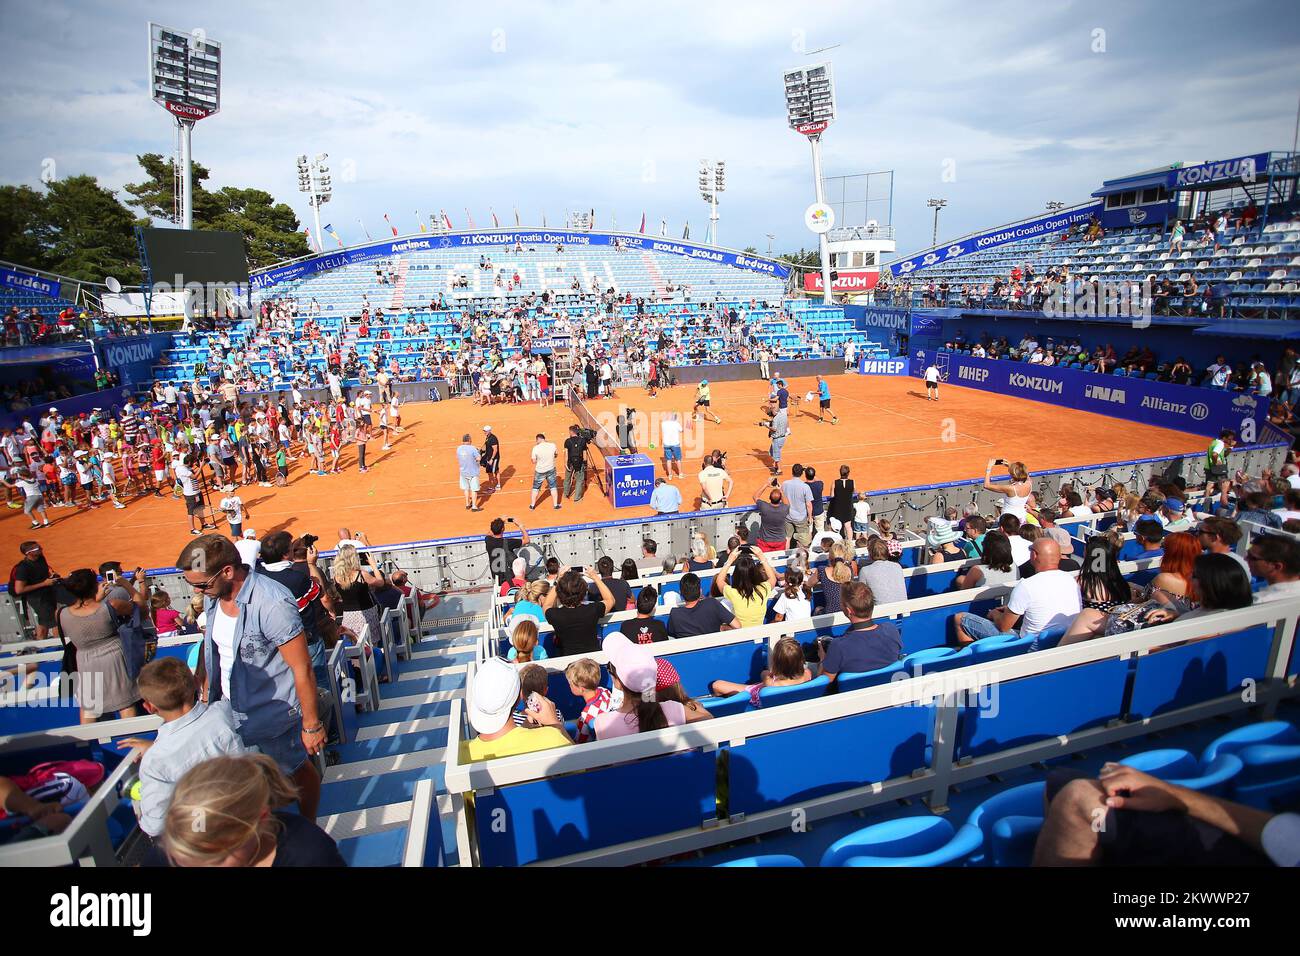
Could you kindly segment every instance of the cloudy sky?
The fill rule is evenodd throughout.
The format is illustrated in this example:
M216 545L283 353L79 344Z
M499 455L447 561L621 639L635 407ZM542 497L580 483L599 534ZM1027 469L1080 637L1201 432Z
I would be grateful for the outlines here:
M560 221L566 210L596 208L598 225L635 230L644 210L654 232L664 217L676 236L689 219L693 238L702 237L708 214L695 185L700 158L725 159L729 173L719 234L723 246L787 249L813 245L801 219L813 192L809 146L785 125L781 72L787 67L830 59L834 66L839 116L823 141L827 176L894 169L892 217L902 254L930 244L930 196L949 200L939 225L941 240L1035 213L1049 201L1082 201L1102 180L1179 160L1198 161L1291 147L1300 88L1300 15L1295 0L1220 2L1029 2L787 3L473 2L148 3L0 0L3 11L0 182L38 185L44 169L63 176L89 172L116 189L138 177L135 154L174 148L170 115L148 99L146 43L149 19L187 33L197 27L224 45L222 111L194 130L194 157L212 170L212 183L262 187L292 204L306 224L311 218L297 186L294 162L298 153L330 153L336 194L322 214L349 244L381 232L386 211L403 233L416 230L416 213L445 208L456 226L490 224L489 206L508 224L517 206L525 225ZM880 202L870 214L884 222L890 207Z

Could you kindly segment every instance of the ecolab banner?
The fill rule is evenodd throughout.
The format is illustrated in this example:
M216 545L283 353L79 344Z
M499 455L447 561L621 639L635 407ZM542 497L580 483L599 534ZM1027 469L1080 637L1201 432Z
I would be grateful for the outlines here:
M515 244L534 248L541 252L549 252L560 246L570 247L613 246L616 239L623 248L675 255L730 266L747 272L763 274L783 279L789 275L789 268L766 258L720 250L662 237L606 233L535 230L494 230L483 232L464 232L441 236L419 236L375 243L333 253L253 274L249 281L256 290L356 263L385 258L409 252L477 248L488 254L495 247L503 247L507 256ZM555 255L562 258L563 253L555 250Z
M27 292L33 292L53 298L57 298L62 284L58 281L39 277L5 268L0 268L0 287L9 290Z
M931 361L935 362L948 384L960 385L1200 435L1217 436L1222 429L1231 428L1243 436L1259 434L1269 402L1245 394L1055 367L1043 367L1015 361L979 359L957 354L919 350L912 355L911 374L921 378Z
M874 289L880 277L879 271L873 270L838 270L838 274L832 282L832 292L865 292ZM819 292L823 290L823 278L821 272L811 272L804 275L804 290L811 292Z
M961 257L1003 244L1039 237L1044 237L1087 221L1095 215L1100 218L1103 208L1101 201L1081 208L1014 224L960 240L942 249L938 248L889 265L892 276L908 275L916 270Z

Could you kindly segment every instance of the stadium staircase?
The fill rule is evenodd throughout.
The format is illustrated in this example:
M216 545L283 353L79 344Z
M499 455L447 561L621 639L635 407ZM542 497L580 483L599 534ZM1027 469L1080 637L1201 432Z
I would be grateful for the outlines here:
M450 800L443 787L442 770L452 698L463 696L466 664L471 658L486 615L486 606L479 612L449 618L442 606L434 631L416 643L407 660L393 661L393 679L381 685L377 709L359 714L353 740L330 749L338 759L325 770L317 821L336 841L345 860L352 866L400 866L411 822L416 784L427 779L434 785L437 814L443 828L442 843L450 864L455 862L456 845L451 825Z
M655 294L659 296L666 295L667 282L653 257L648 252L642 252L641 257L651 282L651 286Z
M400 258L397 265L397 277L394 281L394 285L388 311L398 312L403 308L407 275L410 264L409 258Z

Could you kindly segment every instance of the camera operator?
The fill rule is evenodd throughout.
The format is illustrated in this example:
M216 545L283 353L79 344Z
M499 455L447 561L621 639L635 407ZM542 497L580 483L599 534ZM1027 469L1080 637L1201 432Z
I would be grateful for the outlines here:
M505 583L511 580L513 562L517 551L529 542L529 532L517 523L513 517L499 518L492 519L489 535L485 536L485 546L489 561L489 569L497 586ZM521 532L521 537L518 541L505 538L506 523L517 526Z
M586 476L586 450L595 436L594 431L573 425L569 429L569 437L563 442L566 455L566 471L564 481L563 494L575 503L581 500L585 490Z

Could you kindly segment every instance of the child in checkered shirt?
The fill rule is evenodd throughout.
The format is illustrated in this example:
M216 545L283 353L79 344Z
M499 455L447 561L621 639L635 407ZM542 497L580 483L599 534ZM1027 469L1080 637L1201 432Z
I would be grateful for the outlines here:
M520 689L520 696L512 717L517 726L527 726L526 721L528 712L527 703L530 694L535 692L540 696L545 697L548 690L548 672L538 664L529 664L519 669Z
M582 743L596 738L593 725L596 717L612 709L612 700L609 690L601 685L601 670L596 662L588 658L584 658L569 665L564 672L569 684L570 693L583 698L584 705L577 722L576 743Z

